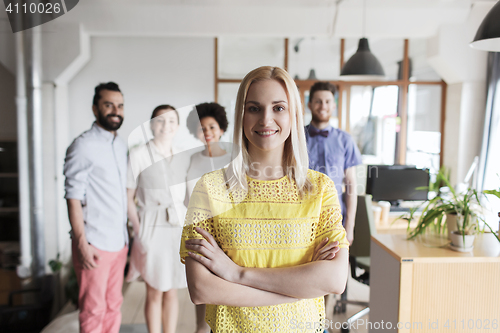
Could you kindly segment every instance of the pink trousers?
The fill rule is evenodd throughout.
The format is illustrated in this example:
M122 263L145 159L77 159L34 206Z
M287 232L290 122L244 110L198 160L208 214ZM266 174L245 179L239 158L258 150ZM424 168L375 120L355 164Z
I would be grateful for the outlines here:
M91 270L84 269L79 259L75 242L72 243L72 254L73 262L79 286L79 312L80 333L118 333L120 328L121 320L122 289L128 246L117 252L110 252L99 250L100 258L98 262L98 267Z

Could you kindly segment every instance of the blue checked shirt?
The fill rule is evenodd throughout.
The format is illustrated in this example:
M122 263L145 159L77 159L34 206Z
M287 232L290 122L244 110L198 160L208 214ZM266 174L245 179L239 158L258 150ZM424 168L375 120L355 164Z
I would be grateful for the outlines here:
M351 167L358 165L362 163L361 155L358 148L350 135L343 131L329 126L323 130L328 131L328 136L319 135L311 136L311 132L318 131L311 123L305 127L305 132L309 157L309 168L323 173L330 177L334 182L338 193L343 193L342 186L344 180L345 170ZM343 216L346 210L345 199L343 195L340 203Z

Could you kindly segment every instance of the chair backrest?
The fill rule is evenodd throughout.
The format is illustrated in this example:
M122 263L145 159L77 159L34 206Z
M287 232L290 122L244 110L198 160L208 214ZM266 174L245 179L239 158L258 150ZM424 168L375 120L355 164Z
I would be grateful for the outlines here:
M350 248L350 256L359 257L370 257L370 249L371 235L377 234L376 233L372 208L372 196L368 194L364 195L358 195L356 217L355 216L354 241Z

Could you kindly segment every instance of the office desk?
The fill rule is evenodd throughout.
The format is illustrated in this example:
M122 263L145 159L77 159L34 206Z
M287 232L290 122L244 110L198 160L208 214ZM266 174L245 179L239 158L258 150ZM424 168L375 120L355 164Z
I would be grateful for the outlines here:
M446 248L433 248L427 247L416 241L406 241L405 235L379 234L371 237L370 300L370 322L372 327L368 326L369 332L431 332L435 333L446 332L500 332L500 245L492 235L476 235L474 250L469 253L456 252ZM389 323L393 326L388 330ZM395 328L399 322L399 329Z
M390 211L388 215L388 220L385 224L379 218L378 222L374 215L375 226L378 234L403 234L407 233L408 223L406 220L399 218L407 213L400 211ZM415 228L421 215L421 211L417 211L414 215L410 226L411 230ZM406 202L402 204L408 208L413 207L418 203L421 204L421 202ZM372 201L372 207L379 206L378 202Z
M406 220L400 218L403 213L401 212L390 212L388 222L385 224L380 221L375 224L376 229L378 234L406 234L408 226L408 224ZM420 213L416 213L410 225L410 228L413 229L415 228L420 217Z

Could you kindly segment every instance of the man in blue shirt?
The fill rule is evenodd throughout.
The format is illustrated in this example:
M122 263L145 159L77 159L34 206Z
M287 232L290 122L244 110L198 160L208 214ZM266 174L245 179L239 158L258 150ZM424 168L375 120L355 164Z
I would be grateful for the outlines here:
M328 82L316 82L310 89L309 101L308 106L312 114L312 119L310 124L306 126L305 131L309 156L309 168L326 174L334 181L338 194L342 193L340 203L343 216L343 224L346 230L348 242L352 245L357 204L356 181L356 170L355 166L362 163L360 152L351 136L347 133L343 131L332 127L329 122L331 116L336 107L334 96L336 91L335 86ZM342 189L343 181L345 185L345 193Z

